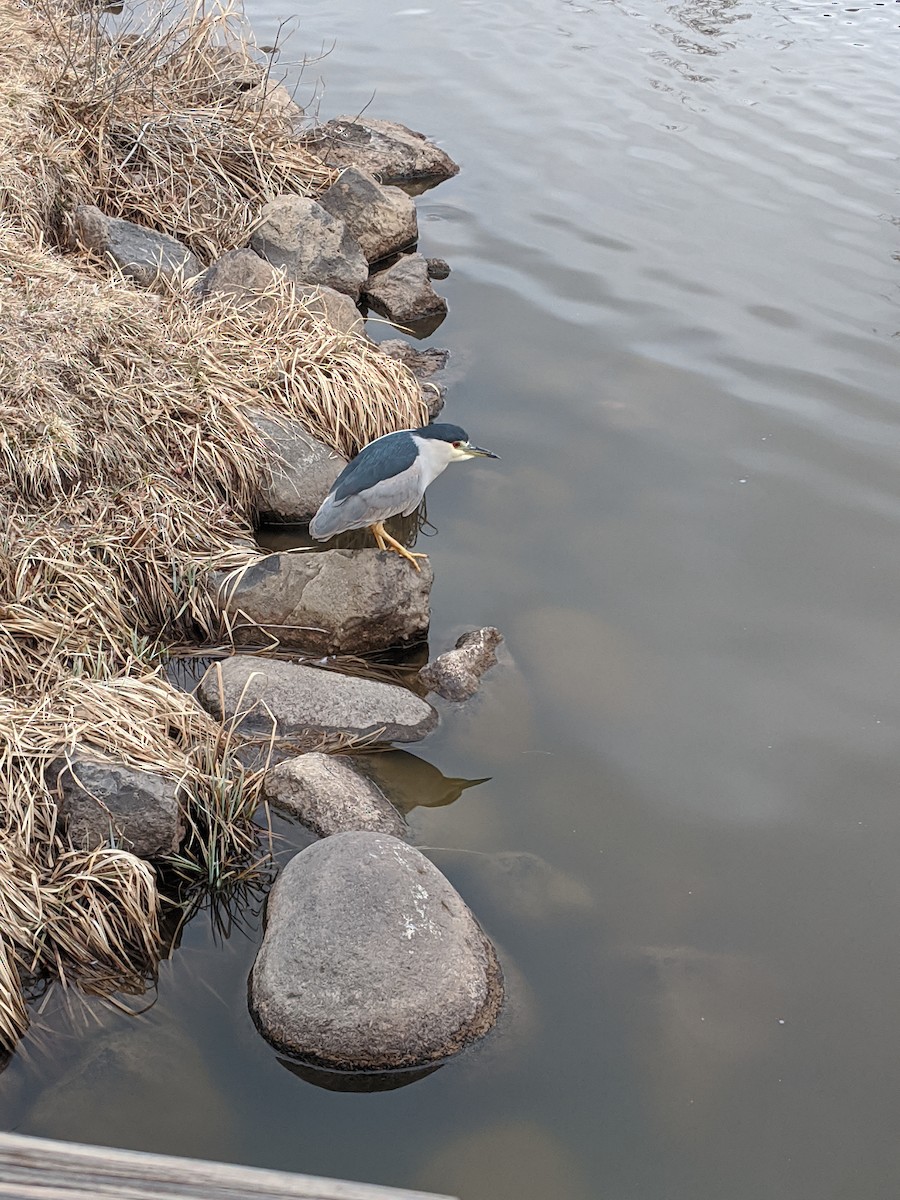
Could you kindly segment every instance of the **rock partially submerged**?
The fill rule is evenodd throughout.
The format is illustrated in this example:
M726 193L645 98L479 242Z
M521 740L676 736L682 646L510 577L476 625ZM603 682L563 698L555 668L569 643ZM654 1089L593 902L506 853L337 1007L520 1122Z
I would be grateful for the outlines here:
M405 820L372 780L358 773L346 757L321 753L310 752L281 762L266 773L264 784L264 796L273 806L294 816L308 829L319 837L327 837L337 833L358 830L387 833L404 840L408 831Z
M392 322L406 326L416 326L423 322L439 323L448 311L447 300L435 292L429 279L426 260L420 254L410 254L402 257L391 266L370 276L364 287L364 298L367 303Z
M278 1049L308 1063L332 1069L374 1071L411 1067L447 1058L487 1033L497 1019L503 1000L503 980L496 953L467 906L443 875L417 850L386 834L354 832L337 834L307 848L289 862L269 895L266 933L250 979L250 1011L262 1035Z
M372 549L271 554L257 560L235 582L224 585L220 602L230 624L235 645L265 647L275 639L284 647L300 648L314 654L352 653L357 654L417 643L426 636L430 618L429 598L434 574L426 559L418 572L397 555Z
M72 214L74 240L85 249L114 265L127 277L142 286L149 287L160 280L171 282L194 277L201 271L201 264L194 254L181 242L170 236L121 219L109 217L94 205L77 205Z
M104 762L77 751L67 760L59 760L50 771L51 785L57 796L61 815L73 846L87 851L113 846L127 850L141 858L154 858L177 851L184 834L177 783L152 772L139 770L124 763Z
M253 422L271 443L280 460L273 468L264 483L258 502L259 515L264 521L287 523L307 520L314 514L346 463L337 453L316 438L298 421L279 421L261 414L253 414Z
M414 742L422 739L437 725L438 715L430 705L403 687L360 677L353 677L304 665L252 656L236 655L212 666L198 687L197 695L203 706L217 718L233 722L236 734L255 739L274 737L299 749L310 749L326 739L357 739L375 742Z
M439 656L419 671L419 679L430 690L451 701L462 701L471 697L478 689L481 676L497 662L496 649L504 639L495 627L485 627L462 635L457 641L454 649Z
M420 382L423 397L428 407L429 420L434 420L443 408L447 388L445 384L435 382L432 377L445 368L450 356L450 350L430 347L420 351L401 339L390 339L380 343L379 348L382 352L404 363Z
M396 122L370 118L341 116L320 126L310 138L311 149L327 164L336 167L355 166L372 174L384 184L438 183L457 174L460 168L445 152L427 139L425 135Z
M418 233L416 210L413 199L399 188L383 186L369 173L354 167L348 167L341 174L336 182L319 197L318 203L333 216L343 221L346 227L359 244L369 262L384 258L408 247L417 241Z
M357 299L368 274L368 263L359 245L347 229L343 221L333 216L312 199L293 194L280 195L262 207L259 223L251 236L250 243L254 250L274 266L283 268L288 279L297 284L325 285Z

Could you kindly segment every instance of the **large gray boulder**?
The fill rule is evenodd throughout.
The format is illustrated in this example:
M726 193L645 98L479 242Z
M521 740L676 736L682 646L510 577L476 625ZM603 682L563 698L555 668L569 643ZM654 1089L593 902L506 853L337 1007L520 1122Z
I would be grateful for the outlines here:
M269 896L265 937L250 977L250 1013L264 1037L279 1049L305 1062L332 1069L376 1071L416 1066L444 1059L487 1033L499 1014L503 997L502 976L496 953L467 906L445 877L419 851L384 833L342 832L312 845L289 861Z
M482 674L497 663L496 649L504 639L496 628L486 627L463 634L457 641L455 648L440 655L419 671L419 680L430 690L451 701L465 701L477 692Z
M299 648L314 654L352 653L357 654L417 643L426 637L430 616L429 598L434 575L427 560L420 560L421 570L417 571L398 555L373 549L271 554L259 559L242 574L237 583L223 588L220 601L230 626L235 645L264 648L276 639L282 647Z
M402 325L416 325L424 321L439 321L446 315L448 308L446 299L435 292L428 275L426 260L418 254L410 254L402 257L393 265L370 276L364 287L364 299L372 307L392 322Z
M341 174L336 182L319 196L319 204L335 217L343 220L348 230L355 237L370 263L409 247L418 240L417 218L414 200L398 187L384 187L369 173L354 167L348 167Z
M199 685L196 693L202 705L217 718L233 722L236 734L250 738L269 738L274 730L276 738L298 749L311 749L326 739L358 739L376 743L421 741L437 724L438 716L429 704L401 686L283 661L238 654L212 666Z
M387 833L405 840L408 830L405 820L372 780L358 773L346 757L314 752L310 752L283 761L267 771L264 779L263 794L273 806L295 817L308 829L319 837L327 837L337 833L358 830Z
M309 138L310 148L327 164L336 167L355 166L372 174L384 184L434 184L458 174L459 166L443 151L422 134L396 122L364 117L341 116L320 126Z
M172 237L124 220L107 216L94 205L78 205L72 215L74 241L85 249L114 265L127 277L142 286L149 287L160 280L172 282L197 276L202 269L199 260L183 243Z
M141 858L154 858L177 851L184 834L177 783L154 773L137 769L122 763L104 762L77 751L67 759L58 760L50 770L48 782L57 798L60 812L69 838L76 848L88 851L111 846L127 850Z
M258 501L258 513L264 521L281 523L300 522L309 519L316 511L346 463L335 451L314 437L300 422L274 419L261 414L252 414L253 423L265 435L278 459L264 483Z
M284 268L287 278L296 284L324 285L357 299L368 274L368 263L360 247L341 220L334 217L313 200L292 194L277 197L263 207L258 224L250 239L252 248L274 266Z

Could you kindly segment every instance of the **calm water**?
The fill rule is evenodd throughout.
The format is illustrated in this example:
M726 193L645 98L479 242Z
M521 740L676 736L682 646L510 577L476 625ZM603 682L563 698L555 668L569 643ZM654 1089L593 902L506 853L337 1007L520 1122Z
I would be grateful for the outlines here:
M158 1003L139 1024L103 1014L87 1031L64 1035L54 1014L0 1079L3 1122L20 1130L447 1191L471 1200L856 1200L900 1195L900 373L900 209L898 159L900 4L749 2L624 3L316 0L303 6L290 47L297 56L335 47L302 75L298 97L330 116L362 109L427 130L463 164L461 176L418 199L423 251L450 259L450 316L434 339L455 355L447 414L504 459L450 470L429 493L435 585L432 648L444 649L465 626L494 623L506 633L510 660L471 709L447 715L440 733L392 766L405 787L416 837L472 904L504 955L517 1017L493 1045L401 1090L377 1095L333 1094L291 1075L251 1028L244 989L254 952L259 903L222 944L199 917L162 971ZM263 43L297 14L288 0L259 0L250 12ZM460 794L427 764L452 777L491 779Z

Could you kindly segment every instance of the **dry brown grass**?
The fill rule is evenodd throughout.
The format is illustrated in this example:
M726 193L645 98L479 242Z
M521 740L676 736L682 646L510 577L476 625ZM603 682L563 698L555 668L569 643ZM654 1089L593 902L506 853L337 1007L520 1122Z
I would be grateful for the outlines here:
M264 307L197 301L177 291L147 294L80 257L51 250L73 204L82 201L183 238L204 259L241 242L261 205L279 191L316 192L331 175L293 141L284 118L244 92L222 98L220 46L253 61L237 11L230 6L151 16L141 36L112 40L97 13L80 13L58 0L0 1L0 1043L12 1047L28 1023L22 982L41 972L97 993L141 989L156 967L159 898L154 870L123 850L74 851L63 835L47 771L53 760L76 748L182 781L190 836L177 867L217 887L241 882L254 856L259 777L242 769L225 732L159 674L169 643L217 643L227 636L209 579L212 572L239 568L258 553L252 538L255 499L270 456L251 414L299 419L345 455L382 433L426 419L418 387L406 369L354 335L340 334L316 321L283 283L274 285Z

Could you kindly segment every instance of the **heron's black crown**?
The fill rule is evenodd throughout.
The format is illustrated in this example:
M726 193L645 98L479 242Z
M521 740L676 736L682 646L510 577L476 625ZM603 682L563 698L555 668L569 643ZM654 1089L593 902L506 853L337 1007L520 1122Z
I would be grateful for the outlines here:
M468 435L461 427L448 423L434 423L412 431L416 437L440 440L450 443L460 442L468 443Z

